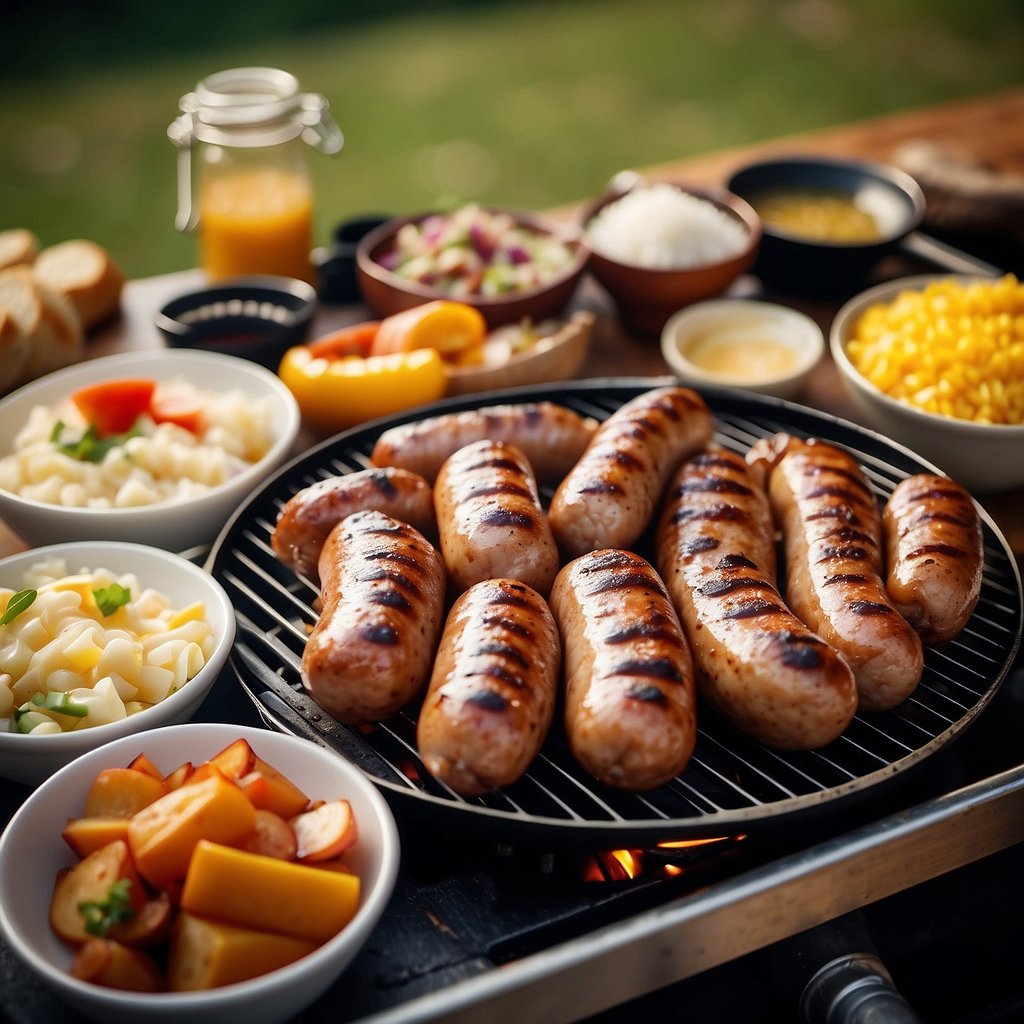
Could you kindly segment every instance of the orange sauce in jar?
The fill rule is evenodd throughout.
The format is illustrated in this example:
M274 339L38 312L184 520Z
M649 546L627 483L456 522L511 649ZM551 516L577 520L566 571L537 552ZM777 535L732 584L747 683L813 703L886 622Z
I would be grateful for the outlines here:
M312 196L309 181L305 175L278 168L266 167L235 170L210 176L203 183L199 197L199 228L202 265L212 280L250 274L271 274L311 281L313 274L310 256L312 245Z

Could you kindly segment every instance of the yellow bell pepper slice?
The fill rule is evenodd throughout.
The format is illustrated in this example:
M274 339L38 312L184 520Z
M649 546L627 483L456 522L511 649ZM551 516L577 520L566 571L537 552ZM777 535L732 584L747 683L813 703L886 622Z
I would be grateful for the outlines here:
M445 394L447 379L444 361L436 349L423 349L389 355L363 357L350 355L334 358L316 355L309 346L297 346L286 351L278 368L278 375L295 397L303 417L310 426L327 433L339 431L369 420L439 399Z

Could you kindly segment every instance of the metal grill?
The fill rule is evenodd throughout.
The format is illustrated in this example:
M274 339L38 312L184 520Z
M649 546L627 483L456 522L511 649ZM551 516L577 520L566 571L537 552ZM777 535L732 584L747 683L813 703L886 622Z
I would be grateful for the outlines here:
M990 518L984 516L986 566L979 605L963 633L943 650L927 650L922 683L897 710L856 717L844 735L823 750L782 753L760 745L701 705L696 750L683 774L649 794L624 793L598 784L575 763L557 723L527 775L511 787L481 798L462 798L428 775L418 757L415 744L416 706L370 728L339 725L302 691L298 669L309 626L315 622L315 586L279 564L268 542L281 505L297 491L321 479L367 467L375 438L386 426L416 418L405 416L349 432L313 448L270 479L232 518L216 543L207 565L234 602L239 630L229 664L267 723L334 749L366 771L401 813L503 833L520 842L626 844L747 832L853 798L917 764L959 734L988 703L1011 666L1021 637L1021 583L1013 556ZM756 440L779 431L820 438L844 446L856 456L881 499L909 474L934 468L891 441L833 417L781 401L708 389L703 393L716 417L716 441L742 453ZM429 412L460 410L497 402L551 399L600 420L640 392L665 383L664 379L618 379L567 383L556 388L526 388L440 403ZM637 546L649 558L649 539Z

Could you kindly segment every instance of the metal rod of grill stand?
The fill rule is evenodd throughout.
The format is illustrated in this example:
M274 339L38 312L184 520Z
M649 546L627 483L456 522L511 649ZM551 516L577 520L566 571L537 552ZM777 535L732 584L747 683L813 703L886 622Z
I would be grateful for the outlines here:
M881 960L873 954L855 953L836 958L821 968L809 981L800 998L800 1024L922 1024L921 1019L895 988L892 979Z

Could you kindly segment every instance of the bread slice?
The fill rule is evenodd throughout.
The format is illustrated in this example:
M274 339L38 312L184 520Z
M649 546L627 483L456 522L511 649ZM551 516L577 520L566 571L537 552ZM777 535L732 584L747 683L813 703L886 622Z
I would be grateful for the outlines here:
M24 334L10 309L0 306L0 395L14 388L23 378L25 365L31 350L31 341L28 335Z
M0 269L21 265L31 264L35 259L39 251L40 246L38 237L29 229L21 228L15 228L0 231Z
M76 361L81 357L83 346L83 330L77 313L69 301L38 283L31 268L19 266L0 271L0 310L13 321L24 346L16 346L17 372L2 375L11 378L8 387L15 387Z
M75 238L41 250L33 265L33 272L40 283L69 299L76 309L85 330L89 330L113 314L119 307L124 277L105 248L94 242Z

